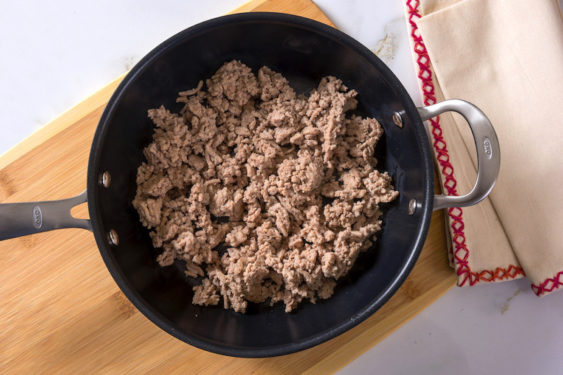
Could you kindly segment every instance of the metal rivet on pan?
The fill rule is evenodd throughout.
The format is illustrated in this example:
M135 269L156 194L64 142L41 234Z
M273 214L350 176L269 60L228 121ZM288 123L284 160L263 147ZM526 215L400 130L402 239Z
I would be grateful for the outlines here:
M115 230L113 229L111 229L108 234L108 239L110 244L116 246L120 245L119 244L119 238Z
M417 205L417 201L415 199L411 199L409 202L408 211L409 215L413 215L416 211Z
M99 183L106 188L107 188L110 186L111 182L111 176L109 172L106 171L101 174L99 179Z
M399 112L395 112L392 117L393 121L394 124L400 128L404 127L403 126L403 123L401 113Z

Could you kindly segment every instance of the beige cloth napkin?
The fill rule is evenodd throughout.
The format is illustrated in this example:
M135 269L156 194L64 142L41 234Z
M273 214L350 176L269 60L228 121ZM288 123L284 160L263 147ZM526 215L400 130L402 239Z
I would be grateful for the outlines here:
M501 169L498 181L490 197L476 207L448 209L447 225L451 239L452 261L458 275L458 286L469 286L482 282L501 281L528 276L535 294L542 295L561 288L563 281L563 21L557 2L552 0L407 0L405 8L415 63L425 105L451 98L460 98L474 103L490 118L498 134L501 150ZM465 194L475 182L476 166L474 143L465 121L457 115L446 114L430 121L429 126L434 138L434 146L444 191L450 194Z

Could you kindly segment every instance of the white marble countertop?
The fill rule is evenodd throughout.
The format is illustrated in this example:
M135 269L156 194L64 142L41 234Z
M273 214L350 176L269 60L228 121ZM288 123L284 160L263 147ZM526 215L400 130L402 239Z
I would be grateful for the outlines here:
M0 113L0 155L43 125L126 71L151 49L169 36L195 23L224 13L241 4L245 0L193 1L162 0L157 3L147 0L102 0L90 2L60 0L52 2L15 1L3 3L0 19L0 102L2 106ZM389 374L471 374L481 372L497 374L563 374L563 293L558 293L539 299L531 292L527 279L499 284L478 286L473 288L455 288L383 341L340 370L340 374L384 373ZM418 105L420 100L410 54L401 0L357 0L353 1L315 0L339 28L373 49L388 32L393 36L394 57L388 64L405 86Z

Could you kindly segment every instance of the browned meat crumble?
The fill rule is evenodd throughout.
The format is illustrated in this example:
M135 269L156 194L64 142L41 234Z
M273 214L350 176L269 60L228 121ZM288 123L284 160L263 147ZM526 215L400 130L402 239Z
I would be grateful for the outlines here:
M356 91L348 89L337 77L324 77L308 97L297 95L282 75L263 66L255 76L250 68L238 61L232 61L223 65L212 77L191 90L180 92L177 101L185 104L180 113L172 113L163 107L149 110L148 115L156 126L153 142L143 150L147 160L138 168L136 197L133 202L143 225L148 228L155 248L163 248L157 259L161 266L169 266L177 259L185 261L187 277L202 277L202 284L194 287L193 304L217 306L222 298L224 308L244 313L248 302L284 302L286 311L292 311L304 298L313 302L331 297L337 281L351 269L359 253L369 248L381 226L379 203L392 201L397 195L387 174L375 171L374 147L384 131L376 119L345 115L357 106Z

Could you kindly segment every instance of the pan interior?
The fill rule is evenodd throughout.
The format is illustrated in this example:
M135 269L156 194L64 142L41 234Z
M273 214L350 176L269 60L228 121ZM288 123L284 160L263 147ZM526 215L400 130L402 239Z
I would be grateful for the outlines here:
M129 73L108 104L95 136L89 168L88 185L91 216L97 241L106 264L123 291L141 311L162 328L186 342L219 353L242 356L268 356L288 353L308 347L328 339L350 328L371 314L387 300L404 279L415 261L426 234L431 207L432 173L424 131L411 100L397 79L378 59L352 39L337 31L302 18L275 14L232 15L209 21L182 32L156 48ZM334 75L359 92L359 111L362 115L376 117L384 127L385 134L376 151L379 161L378 168L389 171L401 196L385 210L383 229L374 247L363 254L350 274L340 282L332 298L316 303L302 303L295 313L286 314L282 305L253 305L245 315L215 307L194 306L191 302L193 292L180 267L161 268L155 261L157 253L130 202L134 199L136 169L143 160L142 150L151 140L154 125L147 117L147 110L162 105L175 112L181 108L175 101L177 92L195 87L199 80L211 76L223 63L236 58L255 70L266 65L284 75L297 92L305 92L315 87L323 76ZM111 173L111 184L108 189L98 184L98 176L105 171ZM107 232L113 228L119 235L119 246L108 245ZM408 202L414 198L423 205L414 215L408 215ZM403 128L393 125L392 114L403 110Z

